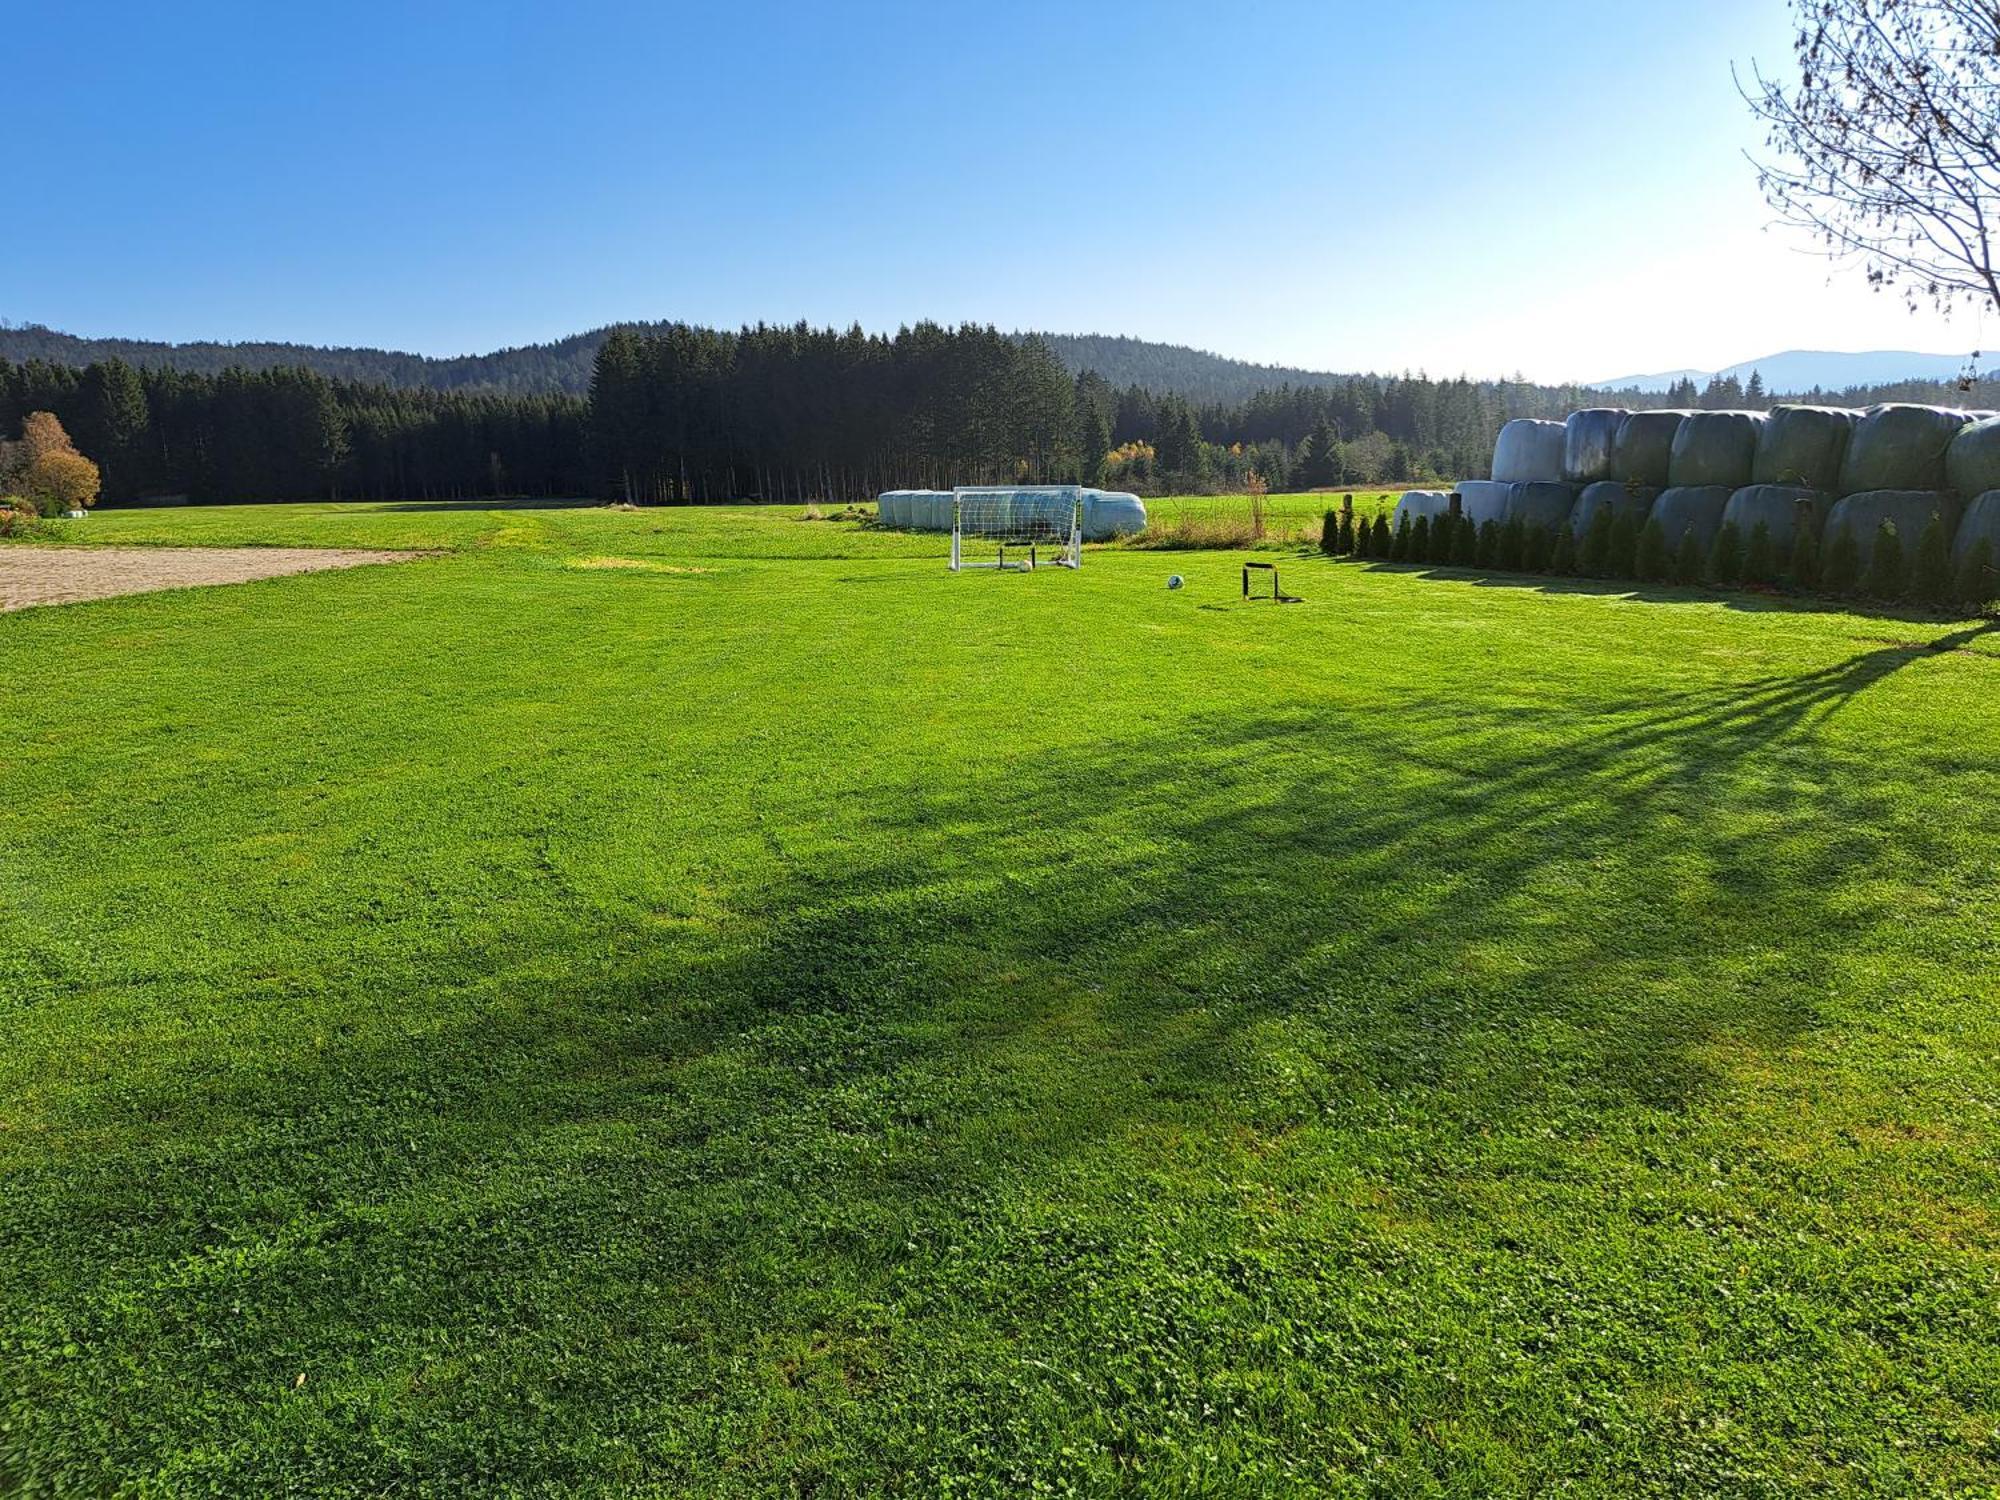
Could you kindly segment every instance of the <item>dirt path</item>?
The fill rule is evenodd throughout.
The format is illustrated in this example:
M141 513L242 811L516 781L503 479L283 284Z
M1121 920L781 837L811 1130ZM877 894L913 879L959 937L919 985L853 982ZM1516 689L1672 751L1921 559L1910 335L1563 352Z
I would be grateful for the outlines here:
M420 552L329 548L71 547L17 545L0 547L0 611L183 587L236 583L314 571L405 561L424 555Z

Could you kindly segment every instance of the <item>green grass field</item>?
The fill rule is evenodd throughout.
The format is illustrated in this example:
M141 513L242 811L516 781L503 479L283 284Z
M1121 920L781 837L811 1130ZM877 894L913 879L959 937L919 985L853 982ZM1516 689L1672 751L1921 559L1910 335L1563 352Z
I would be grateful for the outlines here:
M6 743L0 817L0 1490L35 1493L1028 1495L1994 1494L2000 1464L2000 631L1719 596L1296 560L1293 607L1237 603L1238 554L1091 549L1081 573L948 575L940 542L767 512L285 506L98 514L72 538L443 548L425 561L0 615Z

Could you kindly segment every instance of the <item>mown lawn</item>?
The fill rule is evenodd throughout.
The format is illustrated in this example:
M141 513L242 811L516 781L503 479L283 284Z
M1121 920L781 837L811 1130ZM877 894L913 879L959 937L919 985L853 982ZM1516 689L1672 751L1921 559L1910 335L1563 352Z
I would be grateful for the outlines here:
M0 615L0 1491L433 1494L1991 1494L2000 1474L2000 631L1670 591L1650 593L1299 560L1285 573L1302 606L1237 604L1237 555L1093 549L1080 573L948 575L939 543L775 512L312 508L99 514L89 538L443 547L420 562Z

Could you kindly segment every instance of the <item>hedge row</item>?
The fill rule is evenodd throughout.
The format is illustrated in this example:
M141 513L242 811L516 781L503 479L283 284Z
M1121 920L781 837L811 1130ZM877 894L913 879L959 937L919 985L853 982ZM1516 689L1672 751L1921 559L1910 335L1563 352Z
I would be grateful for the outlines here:
M1746 537L1734 523L1723 525L1705 553L1691 529L1671 548L1657 519L1638 525L1631 515L1600 510L1580 540L1567 525L1537 528L1517 519L1476 526L1466 517L1408 518L1392 531L1386 515L1370 521L1330 508L1325 515L1320 549L1328 555L1469 568L1665 583L1779 588L1801 593L1980 611L2000 597L2000 581L1991 544L1982 538L1954 565L1943 521L1934 515L1912 548L1885 521L1865 548L1845 525L1822 549L1810 528L1801 528L1789 556L1781 558L1761 520Z

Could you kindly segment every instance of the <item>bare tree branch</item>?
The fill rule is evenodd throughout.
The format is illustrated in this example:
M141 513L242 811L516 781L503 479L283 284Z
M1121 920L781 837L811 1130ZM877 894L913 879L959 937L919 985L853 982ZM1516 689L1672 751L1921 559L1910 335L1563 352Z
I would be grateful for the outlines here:
M1837 258L1858 257L1872 285L1899 290L1913 309L1928 302L1945 311L1962 302L2000 308L2000 275L1993 266L1993 222L2000 213L2000 0L1793 0L1797 78L1787 85L1752 64L1748 81L1738 75L1738 90L1765 127L1769 158L1752 157L1761 187L1781 222L1808 233Z

